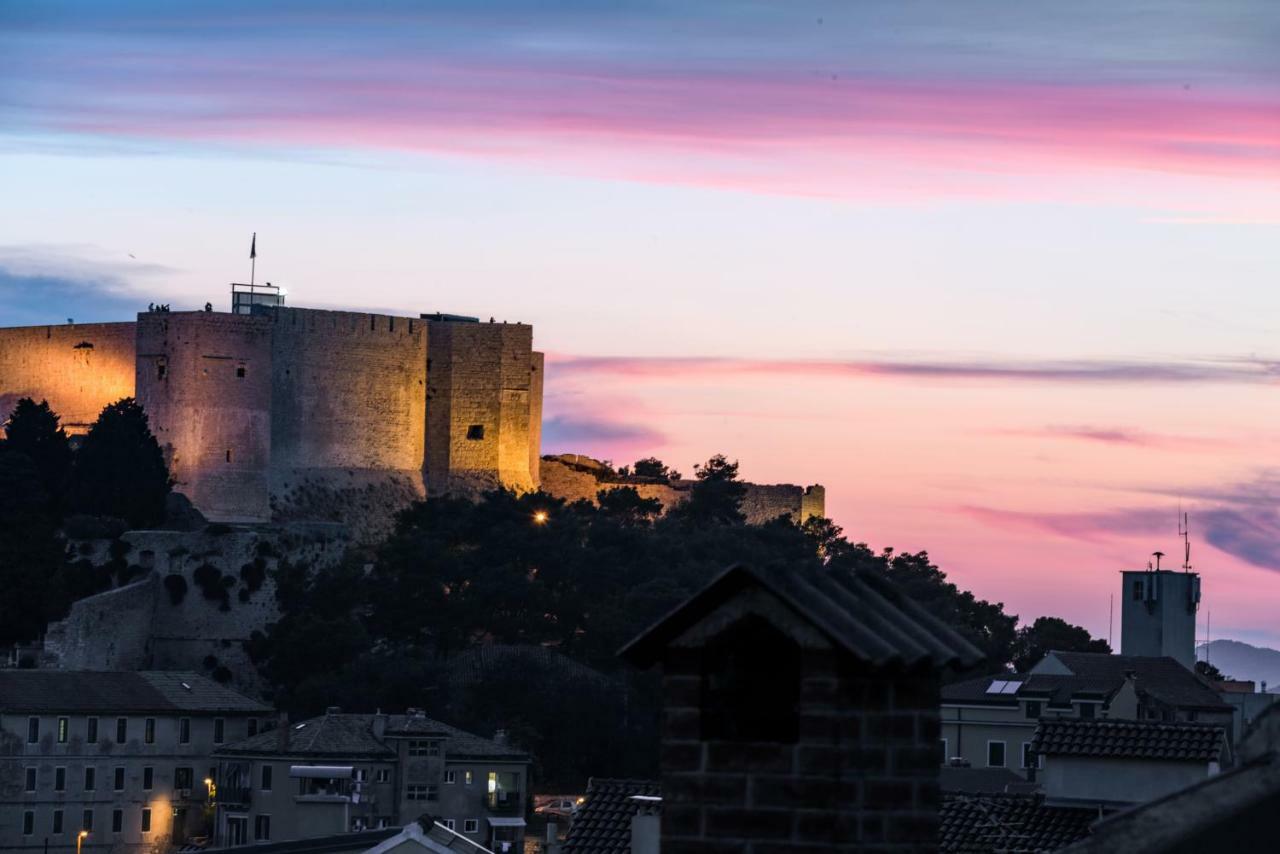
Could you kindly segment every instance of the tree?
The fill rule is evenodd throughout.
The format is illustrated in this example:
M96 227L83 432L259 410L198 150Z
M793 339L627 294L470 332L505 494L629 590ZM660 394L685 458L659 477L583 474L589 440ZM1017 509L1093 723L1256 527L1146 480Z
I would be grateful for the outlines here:
M34 464L44 491L53 509L65 489L71 465L71 450L67 435L59 423L59 418L43 399L38 405L30 397L19 400L4 426L5 437L4 446L6 450L23 454Z
M1230 681L1231 677L1224 675L1218 667L1206 660L1197 660L1195 663L1195 672L1202 677L1215 682Z
M44 630L47 619L59 607L57 591L64 554L64 546L57 534L56 523L49 510L50 501L37 465L24 454L6 449L0 451L0 645L32 640Z
M745 516L741 510L741 504L746 492L746 487L738 478L739 465L737 461L729 462L723 454L717 454L703 464L695 465L696 481L691 489L689 498L675 509L675 516L695 525L722 525L737 526L745 523Z
M69 503L75 511L92 515L119 517L135 528L158 525L164 520L166 500L172 485L162 451L150 430L146 413L133 398L124 398L105 407L90 430L75 458L69 492Z
M1030 625L1019 627L1014 641L1012 663L1015 671L1023 674L1043 658L1045 654L1051 651L1111 653L1111 648L1105 640L1093 638L1087 630L1055 617L1041 616Z
M668 482L682 479L680 472L670 468L656 457L648 457L635 462L630 472L639 477L660 479Z
M602 512L615 518L625 524L647 524L662 513L662 504L657 498L642 498L634 487L626 486L600 491L597 496L597 501Z

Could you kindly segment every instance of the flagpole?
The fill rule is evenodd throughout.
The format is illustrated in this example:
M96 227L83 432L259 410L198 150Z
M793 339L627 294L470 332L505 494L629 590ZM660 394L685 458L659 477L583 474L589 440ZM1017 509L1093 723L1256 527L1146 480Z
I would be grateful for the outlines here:
M256 233L254 233L251 245L251 296L254 287L256 272Z

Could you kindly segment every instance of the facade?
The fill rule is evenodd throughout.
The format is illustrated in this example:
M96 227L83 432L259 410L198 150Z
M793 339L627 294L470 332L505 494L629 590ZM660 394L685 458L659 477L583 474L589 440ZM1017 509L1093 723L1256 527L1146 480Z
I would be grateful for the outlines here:
M323 716L282 726L217 751L221 780L217 800L217 844L224 847L322 837L340 833L399 826L428 814L474 843L502 852L520 850L523 840L530 756L506 744L503 734L487 740L429 718L416 709L404 715L344 714L333 708Z
M1195 634L1196 618L1201 596L1199 573L1162 570L1123 571L1121 654L1132 656L1155 657L1169 656L1191 671L1195 665Z
M83 851L149 852L210 834L205 818L211 782L215 788L218 780L212 754L220 744L244 739L272 714L268 708L193 672L105 672L0 670L0 851L74 852L80 830L87 831Z
M938 850L940 801L936 755L940 668L972 665L982 658L975 648L878 576L790 567L733 567L626 647L620 654L641 667L661 662L663 669L662 790L661 849L680 853L765 850L922 852Z
M295 518L318 507L370 503L370 493L392 493L401 503L426 493L469 493L502 485L519 491L535 488L539 480L542 356L532 350L532 328L524 324L489 323L448 315L398 316L253 304L236 313L148 311L137 314L137 322L0 329L0 420L22 396L48 400L71 433L84 432L107 403L132 395L145 407L179 489L211 520L229 522Z
M1090 653L1051 652L1027 674L986 676L945 686L942 690L942 729L939 761L977 768L1006 768L1026 777L1034 764L1032 746L1034 734L1041 721L1064 719L1099 719L1213 723L1230 730L1234 713L1209 684L1171 658L1151 658Z

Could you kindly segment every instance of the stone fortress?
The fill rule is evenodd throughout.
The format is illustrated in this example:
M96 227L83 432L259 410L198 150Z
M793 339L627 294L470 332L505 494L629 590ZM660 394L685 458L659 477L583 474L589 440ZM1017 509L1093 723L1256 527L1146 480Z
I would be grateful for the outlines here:
M20 398L47 399L70 435L85 434L105 405L131 395L143 405L168 462L176 486L214 526L201 530L132 531L115 539L75 543L81 557L101 566L115 547L131 572L112 590L77 601L64 621L49 626L38 659L41 666L74 669L227 669L231 683L251 692L258 686L243 643L276 618L273 571L280 560L319 563L337 560L349 544L370 544L387 532L396 512L423 495L470 495L500 486L520 492L538 489L568 501L595 501L598 492L629 485L668 508L687 498L690 481L656 482L617 476L602 463L578 455L540 456L544 356L533 349L531 326L443 314L407 316L287 307L274 288L233 286L231 312L149 310L126 322L0 328L0 424ZM742 508L750 522L762 522L786 513L798 521L825 514L822 486L749 485Z

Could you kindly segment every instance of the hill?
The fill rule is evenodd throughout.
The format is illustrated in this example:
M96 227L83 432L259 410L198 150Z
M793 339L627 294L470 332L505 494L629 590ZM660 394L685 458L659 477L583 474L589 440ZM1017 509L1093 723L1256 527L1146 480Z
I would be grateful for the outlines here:
M1238 641L1223 639L1200 645L1197 649L1197 657L1203 660L1207 656L1209 661L1226 675L1236 679L1252 680L1259 683L1265 681L1271 690L1280 689L1280 651L1271 648L1254 646Z

